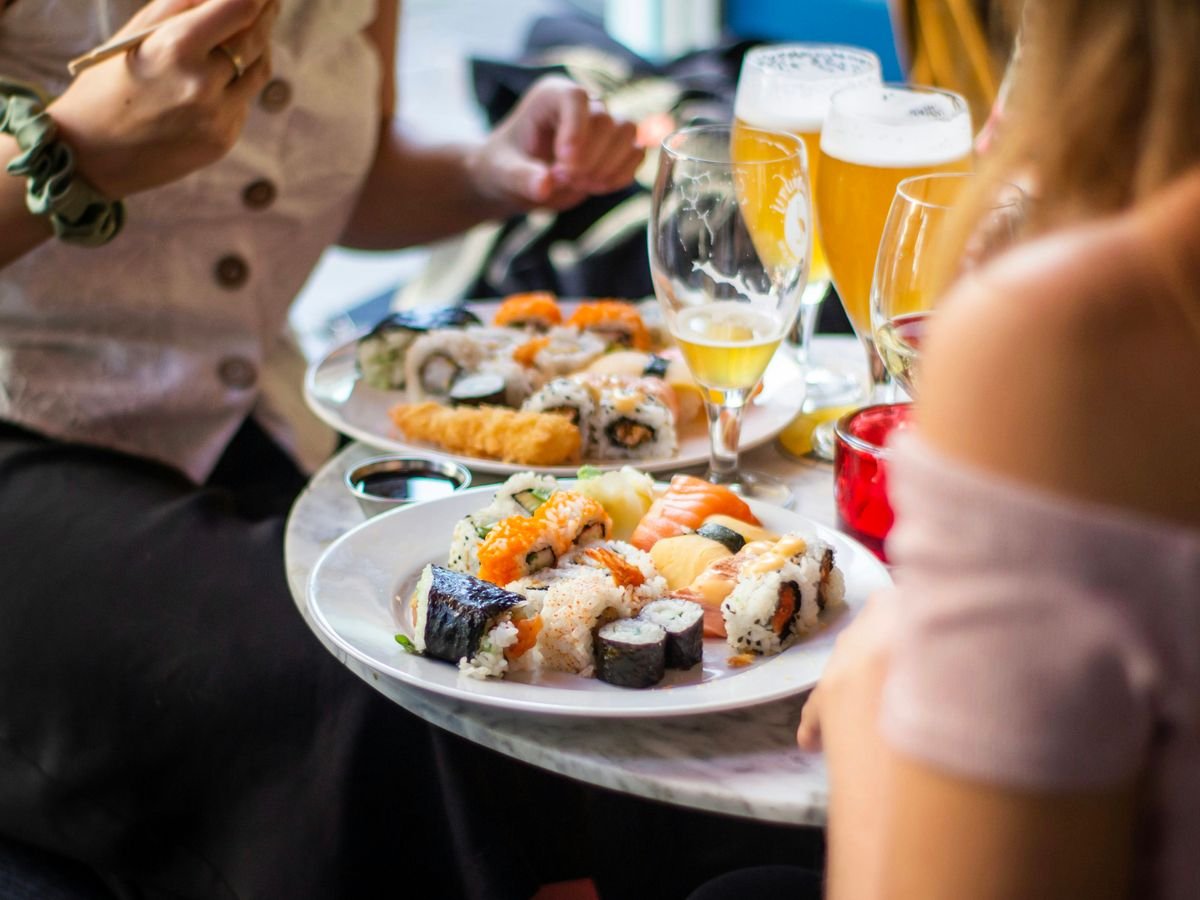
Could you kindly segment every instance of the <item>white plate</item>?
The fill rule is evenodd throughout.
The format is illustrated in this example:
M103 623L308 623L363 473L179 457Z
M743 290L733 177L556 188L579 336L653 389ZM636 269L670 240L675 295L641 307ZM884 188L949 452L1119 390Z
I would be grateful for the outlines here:
M393 427L387 412L396 404L405 402L404 392L375 389L359 379L355 358L355 343L351 342L335 349L308 367L305 380L305 399L316 415L338 431L373 447L404 454L435 455L451 459L478 471L505 475L528 470L529 466L448 453L428 444L405 441ZM803 402L803 372L798 364L785 349L775 356L764 376L763 390L746 411L742 425L741 448L747 450L770 440L786 427L800 410ZM676 455L669 457L632 461L633 465L645 471L661 471L705 464L709 459L708 435L702 424L683 430ZM601 469L617 469L631 462L627 460L585 460ZM574 476L579 466L539 467L549 474Z
M558 673L482 681L463 676L453 664L407 653L394 640L397 633L413 634L408 616L402 614L420 572L426 563L445 563L453 526L462 516L485 506L495 488L484 487L377 516L347 533L326 550L311 573L308 598L315 623L342 649L384 674L437 693L480 704L550 714L601 717L654 717L711 712L749 706L800 692L816 684L837 636L871 593L892 583L885 567L863 546L838 532L770 504L751 503L754 512L767 528L780 532L809 527L835 547L837 564L846 576L846 608L832 615L824 628L777 656L762 658L743 668L731 668L727 661L733 652L722 639L706 639L702 666L686 672L670 672L659 686L643 690L622 689L590 678Z

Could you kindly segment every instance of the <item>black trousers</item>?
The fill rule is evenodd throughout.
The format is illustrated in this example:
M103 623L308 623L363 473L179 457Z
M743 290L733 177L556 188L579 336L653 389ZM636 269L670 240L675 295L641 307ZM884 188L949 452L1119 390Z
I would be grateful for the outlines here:
M196 487L168 468L104 450L55 441L0 423L0 836L88 864L118 896L144 898L370 898L384 895L521 900L543 882L590 875L607 898L681 898L706 879L737 866L778 862L819 863L820 833L750 824L624 798L530 768L432 727L383 698L342 666L315 640L296 610L285 581L282 545L284 516L305 479L254 425L244 425L207 485Z

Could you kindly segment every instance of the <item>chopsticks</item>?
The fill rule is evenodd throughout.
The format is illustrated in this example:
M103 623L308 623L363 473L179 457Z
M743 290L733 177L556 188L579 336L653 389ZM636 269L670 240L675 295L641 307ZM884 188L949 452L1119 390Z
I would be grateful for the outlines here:
M136 47L158 29L167 20L163 20L155 24L118 40L103 44L80 56L69 61L67 67L70 74L74 76L88 68Z

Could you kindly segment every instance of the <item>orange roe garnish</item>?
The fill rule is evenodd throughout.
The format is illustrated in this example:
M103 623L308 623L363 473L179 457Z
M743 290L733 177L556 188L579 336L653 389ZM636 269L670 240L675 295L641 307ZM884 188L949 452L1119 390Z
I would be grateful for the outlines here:
M619 300L598 300L580 304L566 323L584 330L604 330L607 324L629 332L629 346L636 350L648 350L651 345L650 334L638 312L629 303Z
M641 570L626 560L614 551L608 548L601 547L588 549L585 554L600 563L610 571L614 580L619 587L638 587L645 583L645 577Z
M740 668L750 665L754 660L754 655L747 653L745 654L740 654L728 657L727 664L732 668Z
M498 326L505 326L513 323L520 324L532 319L545 321L556 326L562 322L562 314L553 293L546 290L508 295L497 310L492 323Z
M512 358L521 365L528 368L534 365L537 354L550 343L550 338L546 336L539 336L529 340L515 348L512 353Z

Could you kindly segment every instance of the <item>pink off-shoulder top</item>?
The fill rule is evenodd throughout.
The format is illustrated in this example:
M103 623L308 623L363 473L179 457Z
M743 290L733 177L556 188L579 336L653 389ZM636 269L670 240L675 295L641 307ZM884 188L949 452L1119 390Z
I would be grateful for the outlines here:
M884 693L881 727L886 740L899 752L954 774L1012 788L1054 791L1105 787L1138 779L1143 788L1133 897L1195 900L1200 888L1200 531L1101 505L1088 504L974 470L941 456L911 432L895 441L890 488L898 522L889 540L889 554L896 564L897 644Z

